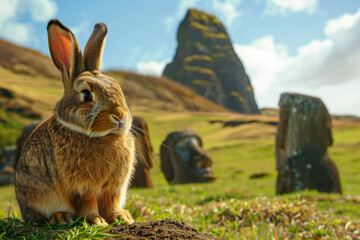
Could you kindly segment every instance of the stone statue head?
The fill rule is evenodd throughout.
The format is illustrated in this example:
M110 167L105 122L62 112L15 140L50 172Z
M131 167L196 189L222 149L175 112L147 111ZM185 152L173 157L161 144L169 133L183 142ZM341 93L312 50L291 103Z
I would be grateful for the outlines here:
M212 160L202 147L202 141L199 135L195 132L191 130L181 130L169 134L161 147L161 168L167 180L171 184L205 182L214 181L215 179L212 168Z

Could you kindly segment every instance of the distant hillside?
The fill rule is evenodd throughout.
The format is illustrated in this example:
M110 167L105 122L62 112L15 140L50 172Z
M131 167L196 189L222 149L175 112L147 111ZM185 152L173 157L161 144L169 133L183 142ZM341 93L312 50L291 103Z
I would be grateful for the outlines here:
M54 65L50 58L34 50L24 48L0 39L0 109L20 114L26 117L38 119L46 117L52 114L55 105L62 94L62 86L59 72ZM164 78L155 78L127 72L112 71L107 73L120 81L129 104L134 110L141 108L142 109L156 110L177 112L182 111L203 111L207 112L211 111L224 112L229 111L224 108L198 95L193 91L181 85Z
M347 122L360 123L360 117L355 116L351 115L331 115L332 120L334 121ZM278 117L279 115L279 109L275 108L264 108L259 111L261 111L261 115L269 117Z
M53 112L54 106L62 94L62 85L60 77L50 58L34 50L24 48L8 42L0 40L0 109L26 117L34 119L44 118L50 116ZM137 110L142 111L156 111L179 112L189 111L214 112L229 112L228 110L195 93L194 91L182 85L165 78L156 78L128 72L116 71L110 71L105 73L112 76L120 82L130 107L135 114ZM333 116L333 120L344 121L360 122L360 118L353 116ZM262 110L262 115L272 116L278 118L277 109L270 109L266 110Z
M163 77L163 78L152 77L128 72L112 71L105 73L120 81L122 88L130 106L134 108L145 108L151 110L160 110L173 112L188 111L219 112L228 112L228 110L195 93L194 91L182 85Z
M37 51L19 46L1 39L0 40L0 66L8 69L14 72L34 76L41 75L50 78L59 78L60 74L49 57L42 54Z

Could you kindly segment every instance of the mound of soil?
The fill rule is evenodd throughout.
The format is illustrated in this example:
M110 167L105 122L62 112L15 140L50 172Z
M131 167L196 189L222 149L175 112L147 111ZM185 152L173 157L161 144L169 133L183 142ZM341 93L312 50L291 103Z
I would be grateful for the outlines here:
M217 238L209 234L200 233L195 229L184 222L180 222L172 219L166 219L153 222L137 222L133 224L129 225L119 225L115 226L108 232L111 234L121 235L119 237L111 238L109 239L124 239L128 240L163 239L183 239L206 240L213 240Z

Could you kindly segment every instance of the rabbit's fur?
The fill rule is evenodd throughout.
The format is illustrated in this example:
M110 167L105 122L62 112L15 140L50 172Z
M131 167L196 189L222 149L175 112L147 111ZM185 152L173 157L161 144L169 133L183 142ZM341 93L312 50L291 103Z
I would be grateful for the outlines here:
M134 138L130 130L132 118L120 86L114 79L100 73L101 56L107 31L106 25L99 23L95 25L94 31L87 44L83 56L73 33L57 20L51 20L48 25L49 48L53 61L62 74L62 79L64 87L64 94L57 104L54 115L39 125L28 138L24 146L15 174L15 191L24 221L39 222L47 221L58 224L70 224L74 218L85 217L88 222L100 225L106 225L121 217L125 224L132 224L133 220L129 212L123 209L125 202L128 185L132 174L134 161Z

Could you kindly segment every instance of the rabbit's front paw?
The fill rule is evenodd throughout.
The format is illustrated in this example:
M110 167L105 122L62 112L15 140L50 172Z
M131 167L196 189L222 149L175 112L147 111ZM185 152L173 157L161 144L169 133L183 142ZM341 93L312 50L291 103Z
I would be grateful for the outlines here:
M124 225L129 225L135 222L131 215L127 210L121 209L119 210L117 210L115 216L112 217L108 219L108 222L111 223L117 221L120 217L122 220Z
M73 216L68 212L58 211L60 212L55 212L51 217L49 221L50 224L65 225L71 224L73 221Z
M96 226L101 226L105 227L109 225L108 224L105 219L100 216L96 214L90 214L86 216L86 221L91 224L98 225Z

